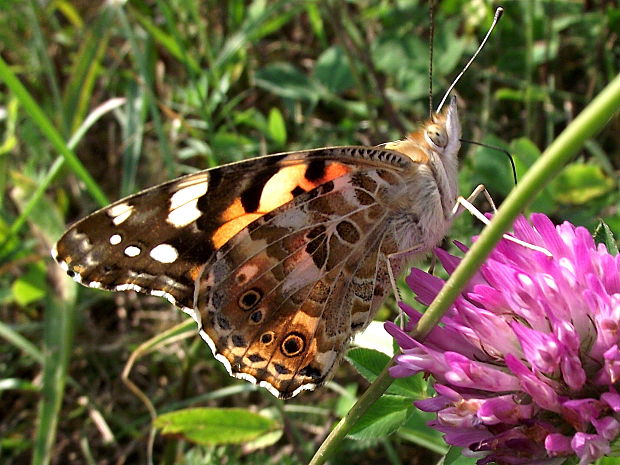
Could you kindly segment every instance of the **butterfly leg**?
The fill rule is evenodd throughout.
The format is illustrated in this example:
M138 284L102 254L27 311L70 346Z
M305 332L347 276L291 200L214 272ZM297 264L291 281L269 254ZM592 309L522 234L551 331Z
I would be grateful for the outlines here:
M490 220L475 207L472 202L482 193L484 194L486 199L490 203L494 213L497 211L493 201L490 195L483 184L479 184L467 199L461 196L458 197L452 212L453 217L457 217L465 210L469 211L474 216L486 225L490 224ZM503 234L504 239L505 239L529 249L541 252L548 256L552 256L551 252L544 248L520 240L508 234Z
M405 319L402 311L400 305L402 301L399 290L396 283L396 276L394 272L394 267L391 260L406 260L407 257L413 256L421 252L424 249L418 245L409 249L389 254L386 258L387 262L387 269L390 280L399 311L399 314L397 318L400 322L401 329L404 328Z
M492 208L494 215L497 211L496 207L492 198L484 185L480 183L466 199L461 196L458 197L455 205L453 208L452 213L453 217L457 217L465 210L467 210L474 216L487 225L490 221L472 204L482 192Z

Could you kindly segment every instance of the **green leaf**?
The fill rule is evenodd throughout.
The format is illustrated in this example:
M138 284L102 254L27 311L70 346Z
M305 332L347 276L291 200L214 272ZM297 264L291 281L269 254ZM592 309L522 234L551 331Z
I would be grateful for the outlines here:
M371 382L375 380L378 375L384 368L390 360L390 357L383 353L376 350L363 348L355 348L348 351L346 358L364 378ZM427 398L426 384L421 374L405 378L399 378L394 381L388 390L389 393L396 394L416 399Z
M297 100L304 100L314 102L319 98L320 92L314 82L306 75L289 63L275 63L266 66L256 72L256 82L257 86L261 87L281 97Z
M445 76L454 71L464 53L467 42L458 31L461 27L457 18L451 20L447 20L440 25L437 31L434 60L434 71L439 76ZM422 60L427 60L427 53L422 53ZM428 63L423 64L424 69L428 69Z
M497 90L494 95L494 100L500 101L502 100L522 102L528 101L533 102L544 102L547 98L546 92L542 89L534 87L530 87L527 91L524 89L518 89L502 88Z
M612 450L612 455L616 455L617 456L611 456L603 457L599 459L594 462L594 465L616 465L620 464L620 459ZM576 465L577 461L576 462L576 458L574 462L565 462L561 465Z
M274 107L270 111L268 118L268 133L270 138L279 146L285 145L287 139L287 135L285 122L282 114L279 109Z
M222 163L241 160L249 153L256 153L257 151L256 142L253 140L240 134L232 133L223 130L216 133L211 142L211 150L215 155L218 162Z
M355 348L348 351L346 358L357 370L364 378L372 382L383 369L390 359L387 355L373 349L359 348Z
M222 444L241 443L257 439L261 435L273 432L279 426L276 421L243 409L193 408L166 413L156 418L154 426L162 430L162 434L174 434L183 436L186 440L202 444Z
M155 41L156 41L174 57L195 73L199 73L201 69L199 65L196 61L173 36L169 34L153 22L151 18L141 14L137 10L133 10L133 14L140 23Z
M541 155L539 148L528 138L523 137L511 141L509 151L513 156L515 163L519 180L525 175L527 171L536 161ZM539 195L535 197L533 201L528 208L529 211L544 212L548 212L553 211L555 204L550 189L546 186Z
M609 253L613 255L618 255L619 251L613 233L607 224L602 220L600 220L599 224L594 232L593 236L596 243L603 243L606 247Z
M259 436L257 439L248 442L244 446L253 451L258 449L262 449L270 446L276 443L281 439L283 435L283 429L279 429Z
M514 182L510 162L504 153L495 149L481 146L477 149L473 158L473 168L472 185L484 184L493 197L498 195L505 197L514 187ZM484 138L484 143L493 146L501 148L506 148L502 140L492 136Z
M14 281L11 287L14 299L19 305L24 306L43 298L46 292L46 279L45 270L41 263L39 263L35 266L30 266L27 272Z
M304 6L313 35L317 37L320 41L323 47L326 47L328 40L326 37L326 33L324 23L319 9L317 4L309 2L304 2Z
M428 48L424 41L413 35L403 37L398 34L387 33L373 41L370 52L377 69L389 75L394 82L394 88L400 90L403 99L414 99L422 97L428 94L428 63L426 59Z
M398 436L412 443L433 451L439 454L444 454L447 450L447 446L444 440L442 433L428 426L428 422L436 418L436 414L429 412L425 412L418 409L414 409L409 417L399 430Z
M475 465L478 458L474 457L467 457L463 456L461 452L461 448L455 447L450 447L449 451L441 460L438 465Z
M27 432L22 432L18 433L9 434L11 435L6 434L0 437L0 449L4 452L5 456L11 456L12 453L22 453L20 452L28 453L29 450L32 450L32 442Z
M338 94L355 86L355 82L351 73L346 55L340 46L332 46L323 52L317 61L313 73L313 77L324 86L332 93Z
M613 187L613 181L607 177L599 166L581 163L572 163L566 167L552 183L552 188L555 199L559 202L567 204L578 205L582 205L586 204L592 200L609 192Z
M426 58L428 51L428 46L426 41L414 35L408 35L405 37L394 32L386 32L373 41L371 52L373 61L378 69L385 72L390 75L398 76L406 69L411 69L416 71L421 77L428 73L428 63Z
M350 383L344 386L343 385L343 390L340 394L333 409L332 410L336 416L341 418L345 416L353 406L357 400L357 391L360 386L356 383Z
M349 437L356 440L375 439L388 435L394 432L403 424L414 409L411 399L400 396L384 395L376 401L350 430Z

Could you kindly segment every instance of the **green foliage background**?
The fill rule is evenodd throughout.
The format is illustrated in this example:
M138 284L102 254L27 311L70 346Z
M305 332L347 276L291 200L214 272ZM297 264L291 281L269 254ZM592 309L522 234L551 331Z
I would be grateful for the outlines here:
M129 294L114 295L76 287L51 261L48 251L68 223L121 196L185 173L252 156L287 150L349 144L372 145L400 138L428 115L428 51L429 15L427 2L384 0L350 1L72 1L43 2L6 0L0 4L0 56L8 66L0 74L0 324L0 463L146 463L150 422L147 409L119 380L125 360L139 344L184 319L160 299ZM614 2L516 0L504 2L505 15L487 47L457 87L464 137L509 149L521 176L555 137L620 70L620 11ZM344 414L367 382L345 363L327 388L283 403L243 382L229 378L198 337L169 340L135 366L131 377L161 413L189 406L250 408L270 419L263 436L241 446L198 445L158 435L153 452L156 463L306 463L335 420ZM560 222L566 220L594 229L600 217L620 237L620 120L616 117L530 206ZM423 382L396 387L343 447L341 463L430 463L445 447L406 398L425 394ZM436 2L433 83L435 103L479 43L497 5L485 0L448 0ZM513 187L509 164L501 152L465 145L462 151L461 192L466 195L479 183L485 184L498 204ZM466 214L457 223L449 238L466 242L480 226ZM358 370L367 377L382 359L374 352L350 357ZM22 94L7 85L13 76L25 87ZM393 318L387 307L381 318Z

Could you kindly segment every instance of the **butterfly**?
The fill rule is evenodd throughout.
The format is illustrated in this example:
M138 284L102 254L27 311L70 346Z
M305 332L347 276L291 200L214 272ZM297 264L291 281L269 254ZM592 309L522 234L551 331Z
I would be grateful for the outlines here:
M232 376L256 383L283 399L324 384L341 359L352 336L367 326L391 290L394 278L411 258L427 253L443 238L451 224L457 193L457 160L461 131L455 97L448 106L403 139L376 147L344 146L275 154L238 162L184 176L124 198L95 212L70 227L55 245L51 255L74 280L89 287L117 291L133 290L166 298L197 321L200 335Z

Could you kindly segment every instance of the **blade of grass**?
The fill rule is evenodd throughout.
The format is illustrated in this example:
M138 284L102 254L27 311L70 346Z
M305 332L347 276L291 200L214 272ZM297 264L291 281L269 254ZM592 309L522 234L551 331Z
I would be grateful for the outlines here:
M185 27L187 29L188 23L184 21L179 22L168 2L157 0L157 6L161 11L172 43L167 44L170 53L177 57L185 66L189 81L200 103L197 110L203 121L211 123L206 125L206 140L212 141L215 136L213 117L207 97L211 83L216 81L208 77L221 71L212 66L213 60L210 41L212 36L204 31L208 31L209 27L203 28L198 33L201 39L200 53L206 56L206 66L203 70L194 59L193 56L198 50L190 49L190 45L181 38L190 36L187 30L181 32L180 28ZM189 15L189 23L202 20L196 10L197 3L190 1L184 1L185 12ZM217 160L209 150L205 155L209 167L218 166Z
M74 331L75 311L74 303L77 286L72 283L67 289L71 289L69 296L62 300L52 295L48 296L46 304L44 331L44 364L42 393L37 416L38 420L34 443L32 465L46 465L51 462L53 449L59 420L59 414L67 378L68 364L71 352Z
M179 33L173 26L175 20L172 16L171 6L164 2L158 1L158 7L162 10L166 23L169 28L170 34L159 27L148 17L142 14L137 10L133 10L132 14L151 36L156 41L173 56L183 64L189 72L195 75L200 74L201 70L200 66L194 58L188 53Z
M117 8L117 16L120 21L120 25L130 44L132 51L131 55L134 59L136 64L140 83L143 87L143 92L145 103L148 107L152 118L152 121L166 169L169 177L174 177L176 173L174 160L156 100L154 68L151 62L150 53L152 49L152 43L148 40L140 42L132 27L132 23L129 20L123 8ZM134 133L131 137L138 137Z
M97 16L93 27L85 29L85 36L78 52L74 59L64 97L64 107L67 111L66 120L72 133L80 125L84 118L92 101L91 97L96 81L96 77L106 69L101 62L108 45L113 16L111 8L102 8L101 13Z
M42 346L43 359L41 389L38 407L36 428L33 442L32 465L48 465L53 461L62 406L66 384L71 381L68 377L68 369L73 347L73 340L75 332L77 284L66 278L65 273L58 266L50 266L48 273L50 284L45 298L42 303L45 309L43 325ZM51 241L58 235L63 225L59 218L51 222L44 222L35 216L30 220L37 231L44 248L49 249ZM48 209L55 208L48 202Z
M196 333L187 330L195 324L193 320L188 318L183 322L178 324L162 333L155 336L142 344L135 350L131 354L125 365L121 375L121 379L125 385L145 406L149 412L152 425L149 435L147 451L147 464L152 465L153 461L152 456L156 431L153 424L157 416L156 410L153 404L149 398L130 378L131 371L137 360L164 344L171 343L185 338Z
M123 166L121 178L120 193L122 197L129 195L137 190L136 180L139 164L142 155L143 139L146 114L144 107L150 99L146 94L144 88L136 83L130 83L127 87L126 93L128 97L124 117L120 121L123 140L126 141L122 156Z
M0 258L4 253L4 247L20 230L23 226L37 204L41 199L47 189L60 170L64 165L65 159L60 157L55 160L45 177L41 181L27 203L21 211L17 219L13 222L6 235L4 240L0 245ZM125 99L120 98L112 99L96 108L87 117L68 142L66 146L68 150L72 150L78 143L89 128L101 117L106 113L125 103Z
M9 158L8 154L16 147L18 140L16 133L17 125L19 117L19 101L14 97L9 97L5 105L6 112L4 122L5 129L0 142L0 192L7 192L7 188L9 184ZM0 199L0 208L4 207L6 199L3 195Z
M1 56L0 57L0 78L15 95L18 99L31 118L56 150L63 156L68 166L85 185L87 190L96 201L102 206L109 203L107 198L96 182L90 175L74 152L68 146L60 133L55 127L28 91L19 80Z
M0 321L0 337L4 339L31 357L36 361L43 364L44 357L40 350L33 344L14 330L8 325Z
M599 132L620 108L620 75L618 75L578 116L545 151L541 157L527 173L521 182L509 195L496 214L466 255L419 322L414 332L416 339L421 340L429 333L453 303L462 290L521 212L534 198L559 172L564 165L575 156L587 140ZM324 463L330 455L334 453L348 432L373 403L382 395L392 382L388 372L389 363L381 373L342 420L336 426L320 447L311 461L309 465L319 465Z
M57 114L64 115L62 99L55 68L50 59L45 42L43 33L40 26L39 19L46 16L46 13L38 11L41 9L37 1L31 0L30 7L27 11L29 16L28 23L30 25L37 54L43 66L43 71L47 79L52 98L54 103L53 107L57 109ZM61 121L63 126L61 132L66 131L66 121Z
M285 8L291 8L285 13L291 16L294 12L303 9L303 3L298 1L291 2L290 0L279 0L272 3L268 3L259 13L254 16L249 15L244 21L239 30L229 36L219 51L213 64L214 70L220 70L240 51L246 48L254 41L261 37L262 27L271 19L275 18Z

